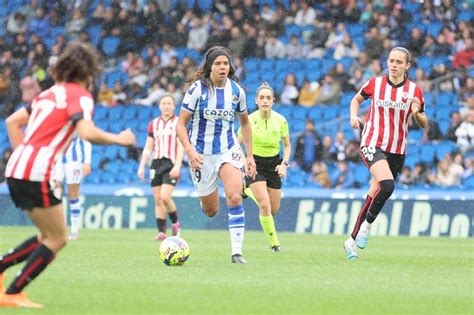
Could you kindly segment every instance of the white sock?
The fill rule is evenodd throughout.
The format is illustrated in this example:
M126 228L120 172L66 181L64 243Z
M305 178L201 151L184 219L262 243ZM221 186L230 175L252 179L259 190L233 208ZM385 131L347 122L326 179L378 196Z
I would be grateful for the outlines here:
M360 229L364 231L370 231L371 227L372 224L369 223L365 220L362 224Z
M242 250L244 238L245 224L245 213L242 205L232 207L228 207L229 225L229 230L230 234L232 251L232 255L238 254L242 255Z
M70 207L70 211L71 229L71 233L77 234L79 231L80 217L82 209L79 199L72 199L69 201Z

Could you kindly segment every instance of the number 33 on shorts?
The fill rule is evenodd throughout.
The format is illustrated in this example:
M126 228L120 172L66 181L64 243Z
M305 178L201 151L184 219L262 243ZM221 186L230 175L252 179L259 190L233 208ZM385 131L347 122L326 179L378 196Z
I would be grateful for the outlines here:
M374 157L374 155L376 151L375 147L370 146L368 147L363 147L362 146L361 151L366 159L369 161L372 161Z

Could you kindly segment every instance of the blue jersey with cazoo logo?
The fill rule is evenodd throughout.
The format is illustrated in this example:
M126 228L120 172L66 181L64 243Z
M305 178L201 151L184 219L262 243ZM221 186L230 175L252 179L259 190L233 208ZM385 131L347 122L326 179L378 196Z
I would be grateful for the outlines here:
M247 111L246 100L246 95L242 87L236 82L228 78L224 87L220 88L214 87L211 92L200 80L193 83L186 93L183 100L181 110L185 110L192 113L191 127L189 131L189 138L191 143L196 151L201 154L220 154L225 152L238 144L237 138L234 129L235 112L239 113L243 113Z

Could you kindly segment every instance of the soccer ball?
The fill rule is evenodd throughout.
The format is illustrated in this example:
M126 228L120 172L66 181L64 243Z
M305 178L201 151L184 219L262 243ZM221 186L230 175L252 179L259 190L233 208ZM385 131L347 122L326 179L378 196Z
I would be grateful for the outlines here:
M172 236L165 239L161 244L159 249L160 253L160 257L164 264L171 266L180 266L184 264L188 258L190 253L190 249L189 246L185 240L181 238L176 236Z

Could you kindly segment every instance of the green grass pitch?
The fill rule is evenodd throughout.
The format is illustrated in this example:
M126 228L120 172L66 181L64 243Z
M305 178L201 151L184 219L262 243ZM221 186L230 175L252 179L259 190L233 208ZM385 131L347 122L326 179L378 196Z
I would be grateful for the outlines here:
M361 259L348 262L342 247L345 236L321 236L280 233L283 251L279 253L272 253L262 232L246 232L244 255L249 261L248 265L230 264L230 244L228 231L183 231L183 237L190 243L191 253L188 262L182 267L167 267L159 260L158 243L151 240L155 232L151 230L82 230L78 241L71 242L41 276L25 290L33 301L45 304L47 308L39 310L1 309L0 314L235 314L340 314L353 313L376 314L400 313L433 314L473 313L474 248L472 239L457 240L444 238L390 238L372 237L367 249L359 251ZM0 231L0 254L35 232L33 228L1 226ZM12 279L18 267L7 270L8 282Z

